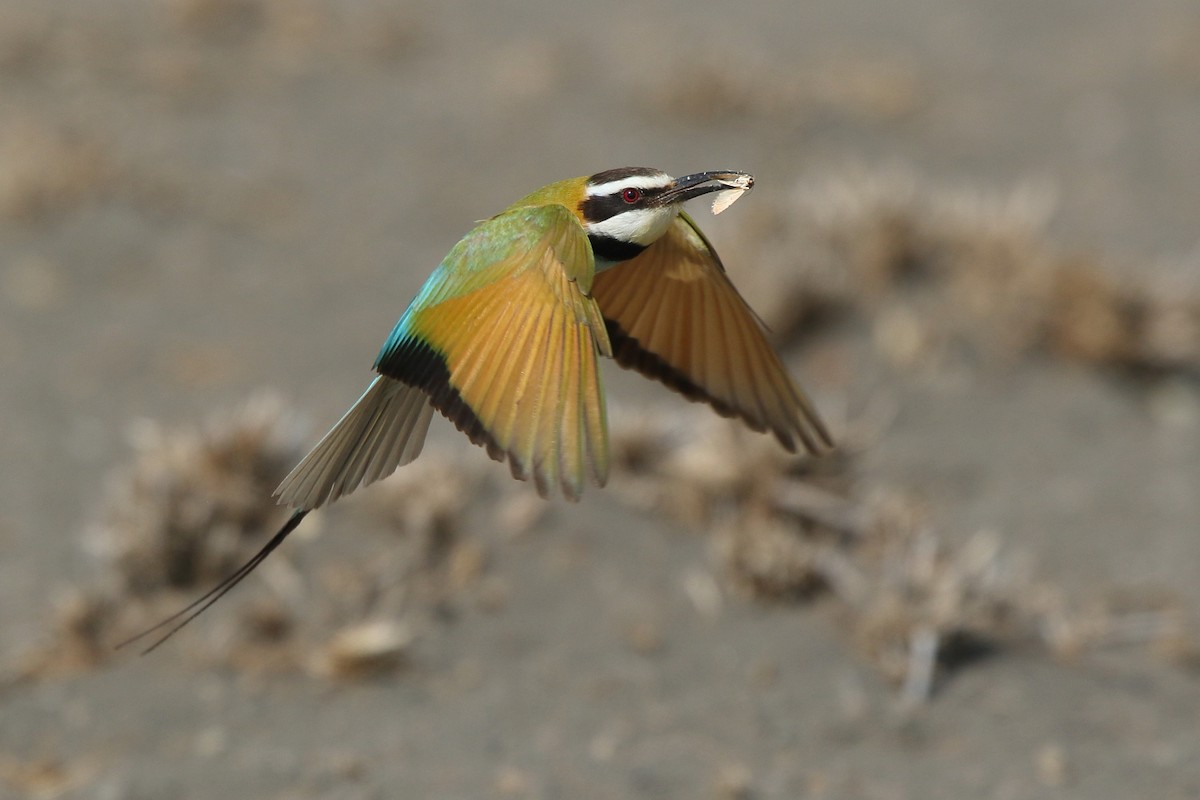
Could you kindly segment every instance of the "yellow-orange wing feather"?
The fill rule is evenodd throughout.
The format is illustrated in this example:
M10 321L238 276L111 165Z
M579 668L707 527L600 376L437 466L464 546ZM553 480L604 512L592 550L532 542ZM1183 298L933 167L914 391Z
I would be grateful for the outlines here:
M664 236L636 257L595 275L593 294L607 323L615 359L624 367L635 369L696 401L705 401L721 415L740 418L756 431L771 431L789 451L797 450L797 440L808 452L819 453L832 446L832 439L809 399L793 380L766 339L763 325L729 280L714 249L689 216L682 212Z
M498 460L508 460L515 477L533 478L543 496L557 483L568 498L578 498L587 472L601 485L607 480L608 462L605 406L596 353L611 354L603 318L590 295L595 263L584 231L575 215L561 205L516 208L480 225L452 251L397 327L407 339L433 352L441 366L424 385L434 405ZM406 380L408 368L385 350L376 366L382 374Z
M568 498L578 498L587 474L603 485L609 467L604 397L597 366L597 354L612 355L603 319L591 293L595 261L579 219L561 204L515 207L477 226L455 246L426 282L381 349L375 367L380 374L360 399L288 476L275 492L282 502L305 510L317 507L387 475L419 454L433 408L442 412L496 460L508 460L517 478L533 477L543 496L557 483Z

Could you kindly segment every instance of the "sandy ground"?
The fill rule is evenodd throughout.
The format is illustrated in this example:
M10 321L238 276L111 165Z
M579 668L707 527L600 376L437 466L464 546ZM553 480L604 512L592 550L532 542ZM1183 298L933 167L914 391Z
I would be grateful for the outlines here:
M579 505L528 506L532 493L438 419L426 468L469 473L453 525L466 554L422 572L400 556L414 541L378 531L388 502L412 502L380 486L322 517L224 603L155 654L58 658L68 598L121 581L94 545L115 472L131 461L130 428L138 419L186 429L238 408L259 389L275 389L314 437L359 393L378 345L433 264L473 222L549 180L635 163L681 172L734 167L755 173L759 187L720 218L702 217L736 281L751 285L762 256L744 227L833 175L912 175L917 196L955 190L1053 199L1039 240L1132 286L1200 297L1200 9L1193 2L817 2L508 4L205 0L0 3L0 668L0 797L533 798L1200 798L1200 676L1189 631L1200 607L1200 409L1196 365L1130 372L1048 350L974 347L929 360L893 347L875 312L911 322L887 297L788 339L788 359L839 432L877 419L854 458L855 497L881 487L914 499L950 545L986 530L1070 602L1182 619L1168 648L1157 634L1096 637L1071 654L1033 637L1008 637L987 656L945 673L928 702L911 708L857 640L837 599L773 603L739 590L716 554L709 526L629 502L627 492L591 489ZM349 558L393 574L391 615L413 630L397 667L365 680L332 677L314 661L334 631L369 605L352 581L325 568ZM605 372L616 421L692 410L682 400L614 367ZM325 633L246 656L235 631L255 604ZM146 620L196 592L190 589L150 604ZM951 319L955 310L931 301L915 318ZM117 593L116 615L146 601Z

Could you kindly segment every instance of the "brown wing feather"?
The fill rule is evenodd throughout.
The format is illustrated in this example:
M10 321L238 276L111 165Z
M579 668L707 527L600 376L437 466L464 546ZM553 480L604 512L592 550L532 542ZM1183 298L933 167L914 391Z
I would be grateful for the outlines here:
M820 453L832 447L832 439L809 399L795 383L765 337L763 326L727 277L718 256L688 216L681 214L664 236L636 257L595 275L592 293L605 319L615 358L621 365L658 380L692 400L706 402L722 415L739 417L755 431L771 431L789 451L797 450L797 441L809 452Z

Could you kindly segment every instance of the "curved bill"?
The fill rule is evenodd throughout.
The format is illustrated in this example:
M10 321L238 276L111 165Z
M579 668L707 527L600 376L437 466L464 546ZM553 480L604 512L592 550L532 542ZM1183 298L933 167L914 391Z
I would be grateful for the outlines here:
M677 178L668 189L658 197L662 203L681 203L712 192L728 190L746 191L753 187L754 177L748 173L733 171L707 171Z

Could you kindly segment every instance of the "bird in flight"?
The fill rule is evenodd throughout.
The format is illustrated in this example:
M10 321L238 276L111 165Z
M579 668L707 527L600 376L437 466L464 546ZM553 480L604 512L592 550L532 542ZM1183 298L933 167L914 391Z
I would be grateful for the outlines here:
M832 447L832 438L809 399L794 381L766 339L764 326L734 287L712 245L681 206L689 200L712 193L714 213L720 213L754 184L749 173L713 170L676 178L654 168L626 167L553 183L533 192L469 231L433 271L383 344L373 367L377 374L359 399L288 475L274 492L280 503L295 509L284 525L249 561L196 601L118 647L167 629L145 652L154 649L248 576L300 523L309 512L386 476L418 457L435 409L497 461L507 461L515 478L533 481L543 498L557 492L578 500L588 478L602 487L609 471L606 407L597 358L603 355L758 431L771 432L785 449L819 454Z

